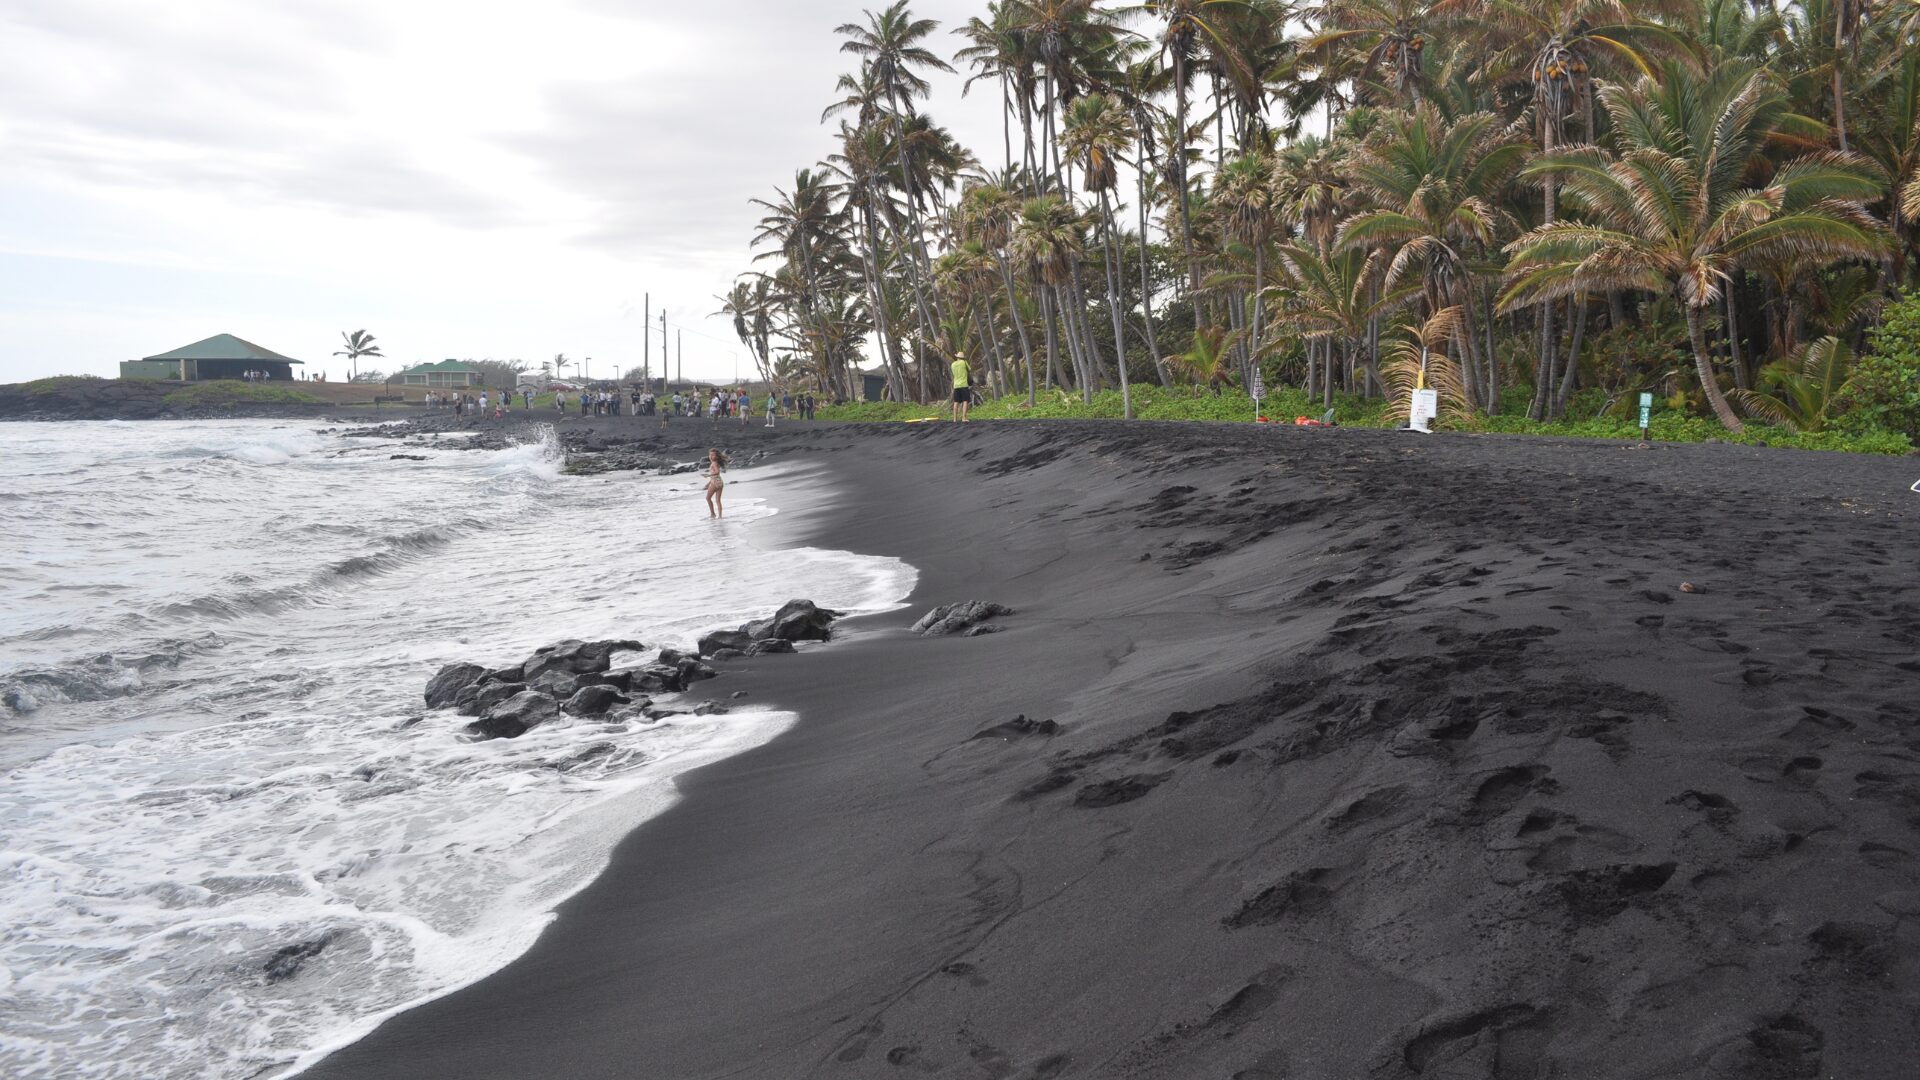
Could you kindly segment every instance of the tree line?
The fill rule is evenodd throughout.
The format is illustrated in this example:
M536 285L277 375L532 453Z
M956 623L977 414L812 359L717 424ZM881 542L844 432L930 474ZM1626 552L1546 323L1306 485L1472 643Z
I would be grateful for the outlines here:
M1145 0L998 0L947 33L901 1L837 28L849 65L824 108L838 148L761 199L754 266L722 301L765 376L855 398L859 371L878 362L894 400L927 402L945 392L945 358L964 349L998 392L1082 394L1140 383L1220 389L1250 385L1255 370L1330 402L1336 394L1395 395L1418 381L1440 390L1445 412L1558 417L1579 390L1657 391L1738 431L1745 417L1790 421L1822 387L1831 392L1887 300L1914 279L1920 239L1920 0L1426 0ZM1000 145L966 148L938 123L930 107L932 72L963 73L966 92L998 95Z

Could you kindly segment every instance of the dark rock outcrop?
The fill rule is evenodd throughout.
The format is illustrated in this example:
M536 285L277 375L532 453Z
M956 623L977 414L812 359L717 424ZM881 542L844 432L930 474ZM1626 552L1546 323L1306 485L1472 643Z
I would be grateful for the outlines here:
M477 682L488 674L488 670L480 665L468 663L455 663L443 666L429 682L425 690L425 703L430 708L441 708L453 704L460 691Z
M532 683L543 673L556 670L567 674L579 674L605 672L611 667L611 655L617 651L638 651L644 647L641 642L630 640L607 640L588 642L570 639L537 650L523 664L523 680Z
M763 640L751 642L743 652L748 656L755 656L773 653L793 653L797 651L793 643L788 640L777 638L770 638Z
M280 948L268 959L263 968L266 981L271 984L284 981L295 976L308 960L321 953L337 937L335 932L329 931L314 939Z
M570 714L580 716L596 716L604 714L614 706L628 704L630 700L613 687L606 685L593 685L582 688L565 702L561 709Z
M787 602L770 618L748 623L742 628L753 641L774 638L789 641L814 640L829 640L831 623L840 616L840 612L819 607L810 600L795 599Z
M520 693L496 706L482 718L467 725L466 730L485 739L502 738L516 738L540 724L553 719L558 715L559 705L552 696L529 690Z
M701 657L710 657L723 648L743 652L753 639L749 634L741 630L719 630L700 637L697 648Z
M935 607L913 625L912 632L928 636L962 635L969 636L995 632L1001 628L988 624L989 619L1014 614L1013 610L997 603L975 600Z
M462 689L456 697L454 703L455 710L462 715L483 716L495 706L528 689L527 684L495 682L488 679L470 685Z

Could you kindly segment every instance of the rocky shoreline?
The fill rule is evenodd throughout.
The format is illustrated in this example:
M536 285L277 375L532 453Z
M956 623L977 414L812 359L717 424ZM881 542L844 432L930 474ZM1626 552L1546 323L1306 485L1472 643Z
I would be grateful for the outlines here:
M650 694L679 694L699 682L720 676L712 662L796 651L795 642L830 640L832 622L842 614L798 598L789 601L769 617L703 635L694 655L664 647L649 661L615 667L614 655L640 653L647 648L641 641L627 639L588 641L569 639L538 649L519 664L493 670L468 661L444 665L427 683L423 696L427 709L451 708L461 715L477 717L465 730L478 739L515 738L562 715L655 721L682 714L707 715L727 712L727 707L711 700L686 709L657 706Z

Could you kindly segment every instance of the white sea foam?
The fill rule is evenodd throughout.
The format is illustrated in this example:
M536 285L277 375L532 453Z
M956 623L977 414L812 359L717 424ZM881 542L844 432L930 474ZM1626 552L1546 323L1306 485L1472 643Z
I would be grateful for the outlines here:
M0 1076L81 1078L242 1077L290 1073L394 1011L485 976L528 948L558 902L596 875L618 837L671 802L675 774L773 737L792 717L764 711L651 723L560 720L512 741L468 742L459 716L419 710L421 684L441 662L507 663L558 637L628 637L685 647L699 632L761 614L792 595L855 611L891 608L912 588L913 571L899 562L814 550L761 551L746 541L752 483L730 488L729 522L706 521L695 478L561 477L552 442L490 452L426 450L426 462L390 462L367 445L256 422L230 425L13 425L0 430L0 463L26 462L11 480L33 498L0 505L0 531L19 513L40 523L12 603L0 612L0 666L40 707L0 724ZM164 484L137 482L165 458L177 469ZM11 455L15 438L39 449Z

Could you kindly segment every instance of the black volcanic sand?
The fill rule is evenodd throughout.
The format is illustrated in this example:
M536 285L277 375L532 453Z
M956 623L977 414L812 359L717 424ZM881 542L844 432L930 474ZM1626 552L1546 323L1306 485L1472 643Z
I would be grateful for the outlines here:
M1919 463L1714 445L1672 446L1241 426L1038 422L715 430L674 421L674 452L724 440L736 453L773 450L821 479L780 495L779 539L903 557L922 570L910 610L858 621L840 644L733 663L702 691L799 709L800 724L769 744L684 777L685 800L635 832L525 957L471 987L399 1016L309 1074L319 1078L752 1077L1581 1078L1912 1077L1920 1055L1920 504ZM976 597L1018 609L992 637L921 639L903 629L931 605ZM660 435L656 425L620 419L562 424L574 445ZM1059 723L1055 734L980 733L1020 716Z

